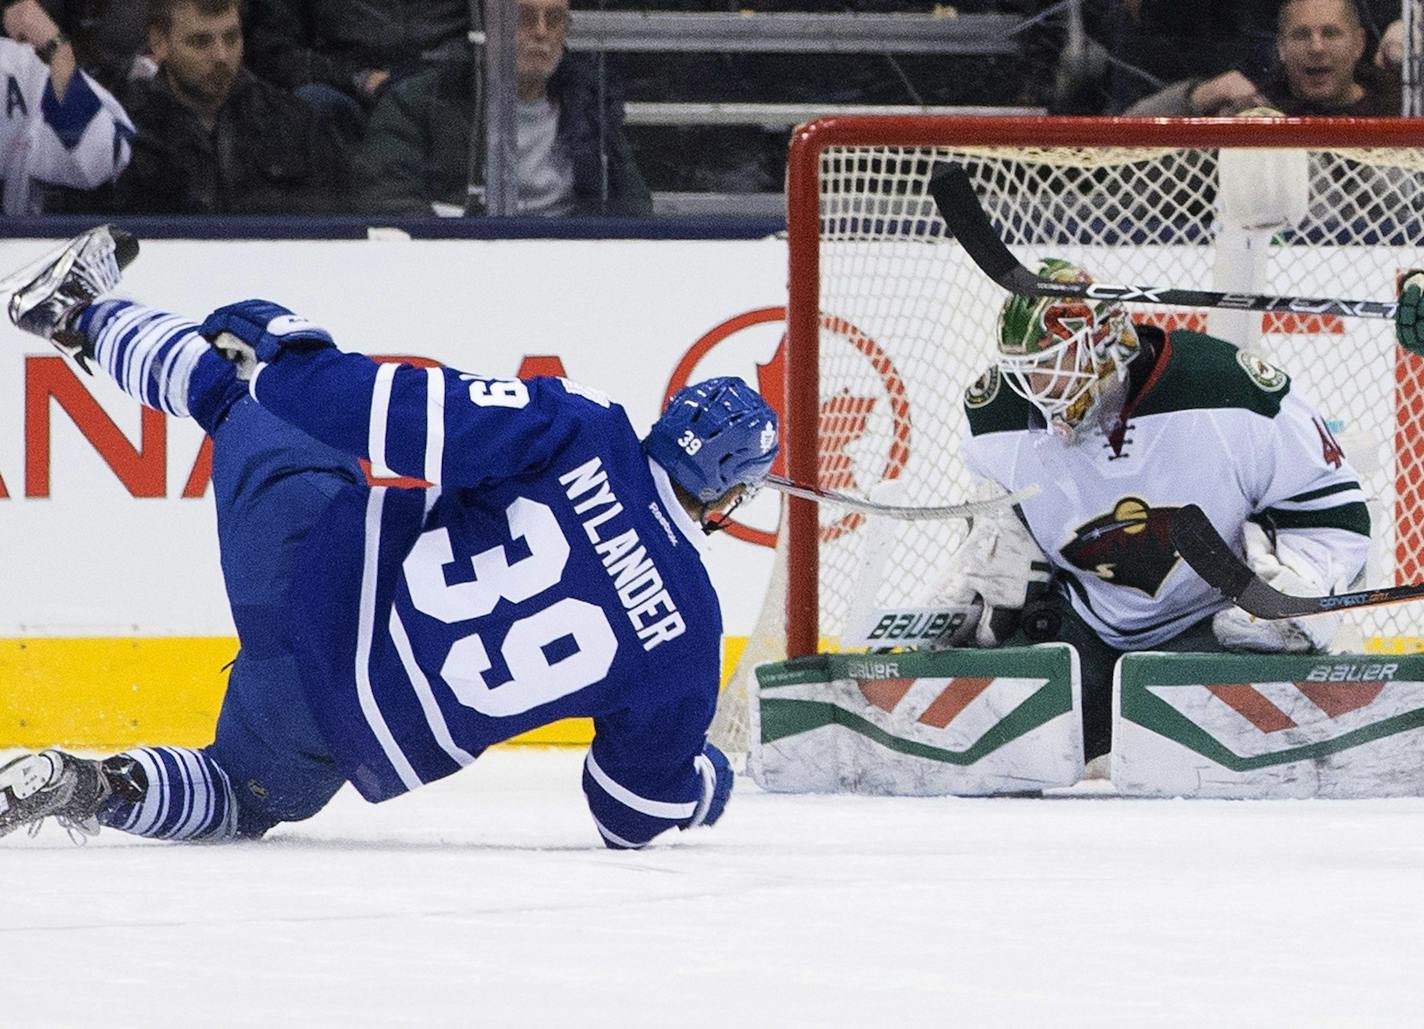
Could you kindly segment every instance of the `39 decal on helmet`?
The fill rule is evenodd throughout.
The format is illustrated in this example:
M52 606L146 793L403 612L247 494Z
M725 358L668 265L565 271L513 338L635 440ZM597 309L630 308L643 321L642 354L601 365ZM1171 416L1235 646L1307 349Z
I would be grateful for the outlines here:
M1115 394L1114 385L1124 382L1127 365L1138 351L1138 339L1122 305L1113 302L1013 295L1002 306L998 327L999 367L1010 387L1040 410L1052 430L1069 439L1103 407L1104 398ZM1049 258L1043 261L1037 274L1061 282L1092 282L1091 277L1082 269L1063 259Z

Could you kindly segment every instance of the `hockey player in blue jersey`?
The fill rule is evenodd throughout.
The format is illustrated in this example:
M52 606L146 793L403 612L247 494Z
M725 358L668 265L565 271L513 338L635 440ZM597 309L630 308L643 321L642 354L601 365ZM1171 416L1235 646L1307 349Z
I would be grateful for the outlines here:
M213 477L224 580L241 644L211 745L204 748L142 747L96 762L53 750L24 756L0 769L0 834L52 817L73 830L106 826L153 838L213 841L260 836L280 822L309 818L348 780L368 801L384 800L457 771L493 744L564 717L590 716L596 731L584 764L583 786L597 829L609 848L639 848L667 829L713 824L722 813L733 785L727 760L706 738L719 683L721 617L701 553L706 528L762 482L778 449L777 416L739 378L712 379L680 390L644 440L609 398L560 378L496 379L448 369L385 364L338 350L327 332L276 304L249 300L218 309L200 324L128 301L102 299L138 248L133 238L106 226L78 237L10 298L10 318L85 364L98 364L141 403L198 421L214 440ZM369 488L356 459L432 483L425 489Z

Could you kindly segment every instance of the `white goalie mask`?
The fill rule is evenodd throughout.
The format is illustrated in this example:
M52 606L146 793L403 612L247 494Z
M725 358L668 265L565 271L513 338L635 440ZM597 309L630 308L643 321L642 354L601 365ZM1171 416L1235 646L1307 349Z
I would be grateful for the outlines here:
M1093 426L1123 398L1128 364L1139 351L1138 338L1121 304L1102 301L1014 295L1001 307L998 326L998 367L1011 388L1041 411L1050 430L1071 443L1085 426ZM1062 282L1092 282L1085 271L1066 261L1050 258L1042 263L1038 275Z

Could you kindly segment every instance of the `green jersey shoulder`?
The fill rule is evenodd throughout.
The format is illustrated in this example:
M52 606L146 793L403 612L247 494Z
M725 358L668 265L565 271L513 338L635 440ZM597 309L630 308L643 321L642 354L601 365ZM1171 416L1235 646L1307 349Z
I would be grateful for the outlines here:
M1155 381L1141 396L1135 411L1137 416L1191 409L1244 409L1272 419L1279 413L1282 401L1289 392L1291 381L1286 373L1253 353L1242 351L1226 341L1204 334L1187 330L1175 330L1168 336L1168 351Z
M1032 417L1032 406L1004 382L1003 376L997 367L991 367L964 391L963 403L971 434L977 436L998 432L1022 431L1030 426Z

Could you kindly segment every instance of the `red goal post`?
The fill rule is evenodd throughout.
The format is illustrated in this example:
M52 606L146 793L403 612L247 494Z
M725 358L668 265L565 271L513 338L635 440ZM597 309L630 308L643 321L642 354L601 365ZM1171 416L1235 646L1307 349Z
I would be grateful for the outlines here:
M786 457L789 478L863 496L881 479L899 479L905 491L898 503L941 504L962 501L970 484L956 458L963 391L992 360L993 318L1005 294L972 266L945 232L924 187L936 159L965 163L992 219L1023 264L1051 255L1074 259L1108 282L1390 300L1397 270L1424 264L1424 122L1408 120L865 117L826 118L797 128L791 142L787 185L789 260ZM1370 585L1424 579L1424 363L1395 348L1389 322L1133 307L1134 315L1169 325L1188 324L1229 337L1280 363L1324 414L1365 482L1378 528ZM786 522L786 650L793 656L835 647L858 579L856 543L865 523L841 510L789 498ZM883 582L885 606L914 604L939 562L963 536L963 524L916 526L900 530ZM1359 614L1359 646L1384 652L1424 650L1424 605L1400 605Z

